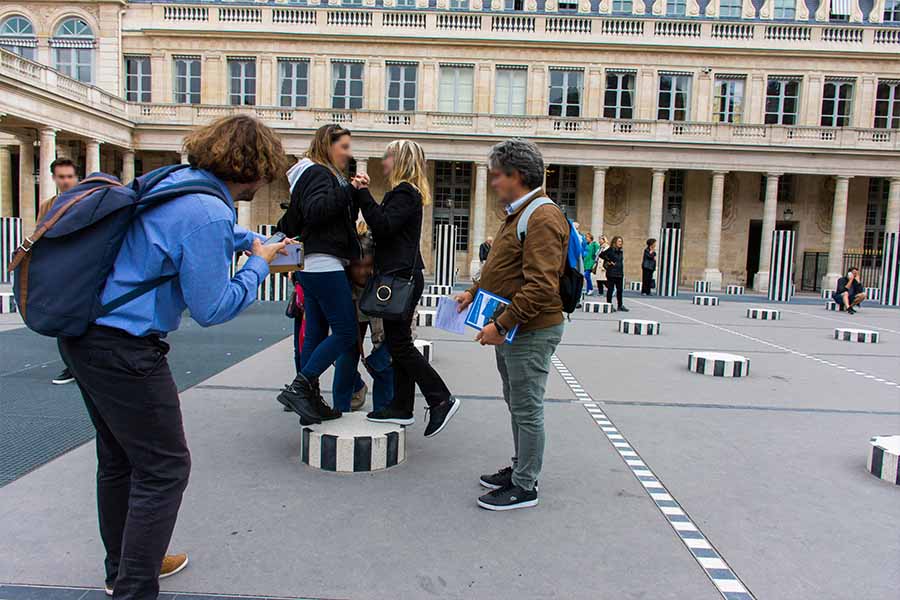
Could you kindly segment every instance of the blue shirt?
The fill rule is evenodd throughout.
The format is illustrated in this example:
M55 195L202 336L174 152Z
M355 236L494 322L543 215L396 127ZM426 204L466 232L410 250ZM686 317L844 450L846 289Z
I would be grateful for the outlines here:
M506 211L508 215L512 214L517 210L528 200L541 190L540 187L532 190L528 193L510 204L506 207Z
M165 275L178 274L175 278L98 319L96 323L128 331L133 335L164 334L177 329L186 307L196 322L205 327L225 322L233 318L255 301L257 288L269 273L269 266L261 257L251 256L233 278L228 275L235 251L249 250L257 234L235 224L235 213L232 199L225 183L207 171L188 168L171 173L160 185L196 178L206 178L221 187L228 202L207 194L189 194L149 210L135 219L126 235L100 299L105 303L133 289L142 283Z

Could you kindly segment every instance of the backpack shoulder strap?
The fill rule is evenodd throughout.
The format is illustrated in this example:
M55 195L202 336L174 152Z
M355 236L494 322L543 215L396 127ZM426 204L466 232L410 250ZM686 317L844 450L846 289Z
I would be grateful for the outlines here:
M524 209L522 214L517 223L517 237L522 244L527 233L528 221L531 215L540 207L549 204L555 204L549 197L539 197L533 201Z

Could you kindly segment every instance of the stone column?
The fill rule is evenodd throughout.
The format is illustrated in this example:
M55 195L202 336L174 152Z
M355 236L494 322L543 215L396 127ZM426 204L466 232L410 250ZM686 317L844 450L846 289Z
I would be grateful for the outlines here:
M889 188L889 192L885 225L885 231L887 233L900 231L900 177L895 177L890 179Z
M474 203L472 217L472 227L470 248L472 253L472 257L470 267L470 274L478 273L480 266L480 262L478 254L481 245L485 240L485 235L487 211L487 184L488 168L486 164L480 163L476 163L476 174Z
M647 238L658 238L662 227L664 204L663 200L666 170L664 169L653 169L652 178L649 221Z
M56 157L56 130L51 128L41 128L40 133L39 179L39 201L42 202L52 197L56 194L56 188L52 178L50 166Z
M126 184L132 181L135 175L135 153L131 150L125 150L123 153L123 163L121 177L121 181Z
M594 174L591 214L591 230L596 240L603 234L605 209L605 185L606 167L595 166L593 170Z
M250 201L241 201L234 203L236 204L237 218L237 224L249 229L251 229L252 217L252 205Z
M367 173L367 164L368 160L365 158L357 158L356 161L356 174L363 173Z
M838 280L842 275L848 197L849 177L840 175L836 176L829 249L827 272L822 281L823 289L835 289Z
M13 212L12 199L13 199L12 188L12 170L11 153L8 146L4 145L0 147L0 217L8 216L12 216Z
M722 287L722 274L719 268L722 222L724 185L726 173L717 171L713 173L709 208L706 265L704 272L703 279L710 283L710 290L719 291Z
M85 142L85 177L101 170L100 163L100 142L96 140L89 140Z
M778 188L780 173L767 173L765 198L759 255L759 268L754 277L754 290L762 292L768 291L768 286L772 241L777 219Z
M20 140L19 169L19 214L22 219L22 229L24 235L29 235L34 230L36 221L34 165L34 149L33 140L29 138Z

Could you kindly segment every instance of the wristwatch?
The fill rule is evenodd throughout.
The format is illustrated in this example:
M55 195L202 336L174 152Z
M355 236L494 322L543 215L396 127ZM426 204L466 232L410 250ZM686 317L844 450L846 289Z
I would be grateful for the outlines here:
M495 326L499 334L504 337L508 334L508 329L504 327L496 320L494 320L493 323Z

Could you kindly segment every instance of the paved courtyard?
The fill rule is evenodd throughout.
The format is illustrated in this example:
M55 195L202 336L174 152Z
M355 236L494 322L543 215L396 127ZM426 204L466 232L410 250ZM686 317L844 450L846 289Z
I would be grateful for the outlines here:
M694 307L687 291L678 299L626 297L630 317L660 321L660 336L626 336L615 331L619 315L575 313L559 349L546 396L547 447L538 508L496 514L477 508L478 475L507 464L511 450L509 426L491 351L458 336L424 327L419 336L434 341L436 366L463 404L452 424L433 440L422 437L422 408L409 432L406 462L385 472L347 475L317 471L300 463L298 421L273 400L293 369L288 324L279 304L257 305L231 324L206 330L192 325L172 336L171 363L179 385L194 468L171 549L190 553L190 568L162 584L169 597L199 598L190 594L333 599L567 599L779 600L895 598L900 577L900 489L866 472L867 440L875 434L900 433L900 312L867 305L854 317L826 311L817 299L782 305L782 321L755 321L745 317L753 299L722 296L720 307ZM96 524L93 445L76 389L48 384L60 367L53 343L23 330L13 316L1 315L0 328L0 487L0 600L102 598L102 549ZM687 371L689 351L730 351L751 359L750 377L728 380ZM833 329L848 323L882 332L878 345L832 340Z

